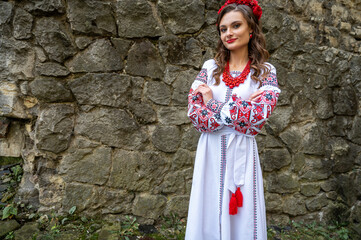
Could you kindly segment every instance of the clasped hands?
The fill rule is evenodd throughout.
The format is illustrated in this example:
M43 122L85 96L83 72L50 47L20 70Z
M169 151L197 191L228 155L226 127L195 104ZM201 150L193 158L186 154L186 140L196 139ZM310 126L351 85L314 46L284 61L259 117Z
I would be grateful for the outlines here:
M204 104L206 105L210 99L211 100L213 98L213 94L211 88L206 84L202 84L198 86L198 88L193 92L196 94L201 93L203 98ZM248 99L248 101L256 101L260 98L262 93L263 93L263 90L258 90L252 94L251 95Z

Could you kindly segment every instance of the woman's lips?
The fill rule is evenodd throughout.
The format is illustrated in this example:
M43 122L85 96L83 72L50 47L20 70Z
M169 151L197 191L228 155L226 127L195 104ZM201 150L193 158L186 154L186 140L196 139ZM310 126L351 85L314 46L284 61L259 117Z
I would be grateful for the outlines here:
M228 42L226 43L232 43L237 40L235 39L231 39L226 41Z

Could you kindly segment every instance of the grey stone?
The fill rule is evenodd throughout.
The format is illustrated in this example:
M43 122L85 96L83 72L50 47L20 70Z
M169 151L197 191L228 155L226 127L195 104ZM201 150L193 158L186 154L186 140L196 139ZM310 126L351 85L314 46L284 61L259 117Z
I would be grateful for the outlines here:
M33 0L25 3L24 9L33 13L39 14L50 13L64 13L65 11L65 7L62 0Z
M44 48L39 47L35 47L36 58L38 61L43 63L44 62L47 60L47 57L43 49Z
M302 135L301 131L299 127L295 125L292 125L287 128L279 135L281 139L289 148L292 152L295 152L300 148L302 140Z
M180 195L182 196L176 196L170 199L167 203L167 205L165 211L165 215L176 214L178 217L183 218L187 216L188 210L189 201L189 197L188 195L184 196Z
M293 110L291 107L285 107L281 106L283 107L276 107L274 111L270 118L268 119L267 124L272 130L274 134L277 134L281 132L287 127L290 122L292 116L294 115Z
M222 3L223 5L223 1L219 2L221 1L215 0L210 0L205 2L206 9L211 9L216 10L218 11L221 6Z
M19 41L13 38L7 38L3 36L0 36L1 47L0 50L0 55L2 56L0 59L0 79L6 79L5 83L6 82L16 81L21 80L28 80L33 79L34 75L35 56L35 52L33 46L29 43L25 41ZM1 85L4 82L0 82Z
M132 81L132 100L136 101L140 101L141 100L143 96L143 92L145 80L143 78L139 77L133 77L131 83Z
M191 70L180 72L176 79L173 83L172 85L174 89L172 97L173 103L174 105L181 106L187 106L188 102L188 96L191 86L191 85L195 79L198 73L197 71Z
M348 173L340 174L337 178L337 187L336 191L340 197L348 204L346 205L351 206L355 204L355 203L361 195L361 190L359 186L360 186L361 182L361 176L360 178L361 171L358 169Z
M123 61L121 57L118 53L116 49L111 45L110 41L103 39L99 39L94 42L90 45L84 51L77 54L74 58L64 64L69 68L70 71L75 73L82 72L103 72L118 71L123 69Z
M306 206L309 211L315 211L319 210L323 207L324 207L328 204L328 200L325 193L322 193L315 197L306 200Z
M32 93L35 97L41 101L48 102L63 102L72 101L73 99L71 92L67 89L64 86L61 82L56 80L52 78L40 77L39 77L32 81L29 85Z
M356 96L355 91L352 87L348 86L344 87L339 88L341 89L335 89L333 92L334 112L335 114L340 115L347 115L352 116L356 114L357 110L357 100Z
M174 155L172 162L172 170L179 170L187 166L191 166L194 160L195 156L190 151L180 148Z
M266 193L265 196L265 200L267 212L277 213L281 213L282 209L282 199L280 195L279 194L271 193Z
M158 0L158 8L161 14L161 18L166 25L174 34L187 33L192 33L196 32L200 29L204 22L204 13L205 7L204 3L200 0L175 0L170 2L163 0Z
M157 219L163 213L167 200L165 196L159 195L154 195L143 194L136 196L136 197L134 201L133 212L134 215L148 218Z
M337 189L337 179L333 178L331 178L325 181L321 184L321 189L326 192L328 192L333 191Z
M325 134L321 126L321 124L317 123L311 123L306 125L301 128L301 132L305 134L302 140L302 145L304 153L311 154L319 155L323 155L324 154L325 144Z
M48 62L44 63L40 63L36 65L36 71L41 75L48 76L61 77L69 75L70 73L68 69L60 64L53 62Z
M277 225L284 226L290 223L290 217L288 215L284 214L278 215L280 214L268 214L267 217L267 224L270 225Z
M284 147L284 146L280 140L273 136L268 134L269 135L266 135L265 143L265 147L270 148L280 148Z
M47 53L49 58L58 62L62 62L66 59L72 56L77 52L70 36L68 35L64 25L58 20L54 18L49 17L49 18L45 17L37 20L35 25L34 34L39 45L44 48Z
M315 116L313 105L313 104L310 100L305 97L301 95L295 95L292 99L292 121L295 122L300 122L310 120L314 120ZM277 111L277 107L276 110L274 111Z
M13 9L13 3L9 2L3 2L3 0L0 4L0 25L2 25L8 22L11 16Z
M218 15L217 11L207 11L206 15L205 19L206 17L206 22L208 25L212 25L216 23L218 16ZM215 28L215 26L212 27ZM217 35L218 37L218 34Z
M19 98L18 95L19 90L15 83L11 82L0 82L0 116L18 118L25 119L30 117L25 108L23 104Z
M76 213L79 213L87 209L90 209L93 205L99 201L99 195L94 186L77 183L68 183L65 187L65 195L62 200L62 208L63 212L67 212L74 206L76 206Z
M142 76L147 76L153 78L159 78L159 79L163 78L164 74L165 67L164 66L163 61L157 49L150 41L146 40L133 45L129 52L126 69L126 72L133 75Z
M156 187L160 186L161 182L163 181L163 177L165 173L165 165L166 163L164 157L158 153L154 152L140 152L128 151L120 149L116 149L113 154L113 164L109 180L107 186L118 189L124 189L130 191L145 192L145 191L149 192L152 191L156 192Z
M0 237L2 237L8 234L8 233L17 229L21 226L20 225L16 220L6 220L8 221L3 221L1 222L0 231Z
M113 17L111 4L107 2L98 1L96 0L86 1L69 0L67 3L67 17L70 23L71 28L75 33L80 34L96 34L104 36L109 35L115 35L117 31L114 17Z
M326 193L326 197L329 199L333 200L333 201L337 200L338 195L337 192L333 191Z
M348 134L348 138L353 142L359 144L361 144L361 118L356 116L353 122L352 127Z
M299 188L299 183L297 179L293 176L291 174L287 174L283 173L284 174L279 174L271 173L271 174L267 176L266 187L267 191L271 192L272 193L292 193L296 192Z
M31 33L32 26L33 22L33 18L31 14L30 14L26 11L20 8L15 9L15 14L13 20L13 34L14 38L19 39L28 39L32 36Z
M169 65L166 65L165 74L163 81L167 84L169 85L173 83L178 77L181 72L184 71L182 68L177 66L171 65L167 64Z
M360 236L361 234L361 201L358 201L354 208L351 209L350 220L350 222L352 223L352 227Z
M201 64L202 58L202 50L200 44L196 39L192 38L181 38L174 35L167 35L160 38L159 41L159 47L162 57L167 59L171 64L180 65L188 65L193 66L199 68Z
M19 229L14 232L14 239L17 240L25 240L32 239L34 235L39 233L40 232L39 228L38 223L34 222L30 222L26 223Z
M120 238L118 237L119 233L117 232L121 231L122 227L121 228L120 222L116 222L115 224L109 225L108 224L104 225L103 226L99 232L98 239L101 240L117 240Z
M158 113L158 117L160 124L169 125L180 125L184 124L189 123L189 120L187 116L187 108L185 107L160 107Z
M131 149L140 149L144 147L144 144L148 137L131 116L125 111L120 109L116 109L97 107L88 112L83 112L78 115L75 127L75 134L79 134L87 137L92 140L99 141L109 146L126 148Z
M300 191L303 195L308 197L317 195L320 191L320 186L319 184L311 183L304 183L306 184L301 184L301 186Z
M42 150L49 151L55 153L60 153L68 148L71 135L72 135L74 123L74 106L70 104L53 104L46 107L40 111L39 117L35 127L35 136L37 140L36 143L37 148Z
M327 121L328 133L332 136L339 136L341 137L346 135L347 130L351 128L352 126L353 121L350 119L353 119L348 117L342 116L336 116L333 118L328 122Z
M122 59L126 59L125 58L128 54L128 52L132 44L132 41L124 39L118 38L111 38L111 41L113 45L114 45Z
M262 157L264 165L264 171L272 171L280 169L285 166L288 166L291 162L291 156L289 152L285 149L265 149L264 154Z
M323 119L327 119L333 116L333 110L332 95L332 91L328 88L327 88L321 92L317 100L316 105L316 113L319 118Z
M311 156L306 156L305 161L304 167L300 172L300 178L313 181L311 180L321 180L326 179L331 175L332 171L331 172L332 166L332 161L328 159L323 159L319 157Z
M93 41L93 38L92 37L84 36L80 36L75 39L75 43L78 48L82 50L89 46Z
M138 120L139 122L144 123L151 123L156 121L157 120L157 116L156 113L151 105L146 102L143 102L131 101L128 106L130 110Z
M174 126L172 126L158 125L154 131L152 135L152 142L155 147L160 150L164 152L175 152L178 148L180 144L180 140L181 136L178 127Z
M305 156L302 152L300 153L296 153L293 157L292 162L291 166L292 164L292 170L297 173L298 172L302 169L305 163Z
M132 208L132 203L134 199L134 193L129 192L124 190L105 188L100 191L100 203L102 203L103 207L101 211L102 214L131 214Z
M114 73L103 73L93 74L89 73L81 77L76 78L69 82L69 86L79 104L101 105L105 106L118 107L124 107L128 104L129 93L132 77L125 75L118 74Z
M130 38L141 37L152 37L163 36L164 32L163 26L162 26L156 9L148 2L144 0L125 0L123 1L117 1L116 5L116 16L118 28L118 33L120 37ZM143 26L146 22L146 27Z
M164 181L160 187L162 193L169 194L173 193L180 194L184 194L185 192L185 180L182 172L178 171L174 172L172 172L166 175L164 179Z
M201 42L204 46L214 48L214 50L217 46L217 42L218 44L219 36L216 27L213 25L209 26L208 26L199 34L197 39Z
M191 127L185 128L183 130L182 140L181 147L183 148L191 151L195 151L197 148L198 141L201 134L201 133L196 130L195 129L193 126L189 126Z
M4 117L0 117L0 138L5 138L6 135L8 131L10 123L10 120L9 119Z
M287 74L287 79L289 79L288 83L291 87L291 88L294 92L298 92L303 89L304 85L305 85L306 81L304 74L297 72L291 72Z
M305 198L297 194L289 197L284 200L283 208L283 212L288 214L292 216L303 215L307 213L307 210L305 206Z
M171 97L171 91L169 86L162 82L154 81L150 81L146 83L146 96L152 101L157 104L162 105L167 105L170 103Z
M60 163L59 170L59 174L63 174L65 182L77 182L93 184L102 185L107 181L110 171L111 165L111 158L112 152L111 148L97 145L90 143L88 140L80 138L76 138L72 143L66 153L63 157ZM92 170L96 169L96 171ZM92 174L88 173L92 172Z
M359 149L359 146L347 142L343 139L342 138L338 138L330 141L331 149L331 154L330 158L334 160L333 171L338 173L343 172L347 172L353 169L356 157L357 157L357 150L355 149Z

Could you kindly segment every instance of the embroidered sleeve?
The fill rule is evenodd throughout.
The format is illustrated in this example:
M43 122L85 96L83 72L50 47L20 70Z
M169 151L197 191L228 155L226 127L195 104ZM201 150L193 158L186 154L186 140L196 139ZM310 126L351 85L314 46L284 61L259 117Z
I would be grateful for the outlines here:
M200 84L207 83L207 69L203 68L197 76L190 90L188 97L188 116L197 130L201 132L212 132L217 130L223 127L223 124L221 124L220 113L215 113L206 107L208 106L204 104L202 95L200 93L196 94L194 92Z
M213 99L208 102L207 108L216 114L219 114L223 124L228 126L236 130L241 133L248 135L256 135L260 132L266 121L269 118L275 107L280 93L281 92L278 86L276 75L275 71L270 73L268 77L263 82L260 89L264 91L256 102L247 101L235 95L233 95L231 100L226 103L219 102Z

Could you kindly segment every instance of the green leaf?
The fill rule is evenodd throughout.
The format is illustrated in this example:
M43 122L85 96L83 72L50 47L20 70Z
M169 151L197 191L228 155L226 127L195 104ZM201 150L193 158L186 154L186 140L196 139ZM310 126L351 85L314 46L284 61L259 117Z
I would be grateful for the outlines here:
M64 223L69 219L67 218L63 218L61 222L62 225L64 225Z
M11 215L11 210L12 206L10 205L6 206L3 210L3 214L2 219L3 220L7 218Z
M69 210L69 214L72 215L76 210L76 206L74 206Z

